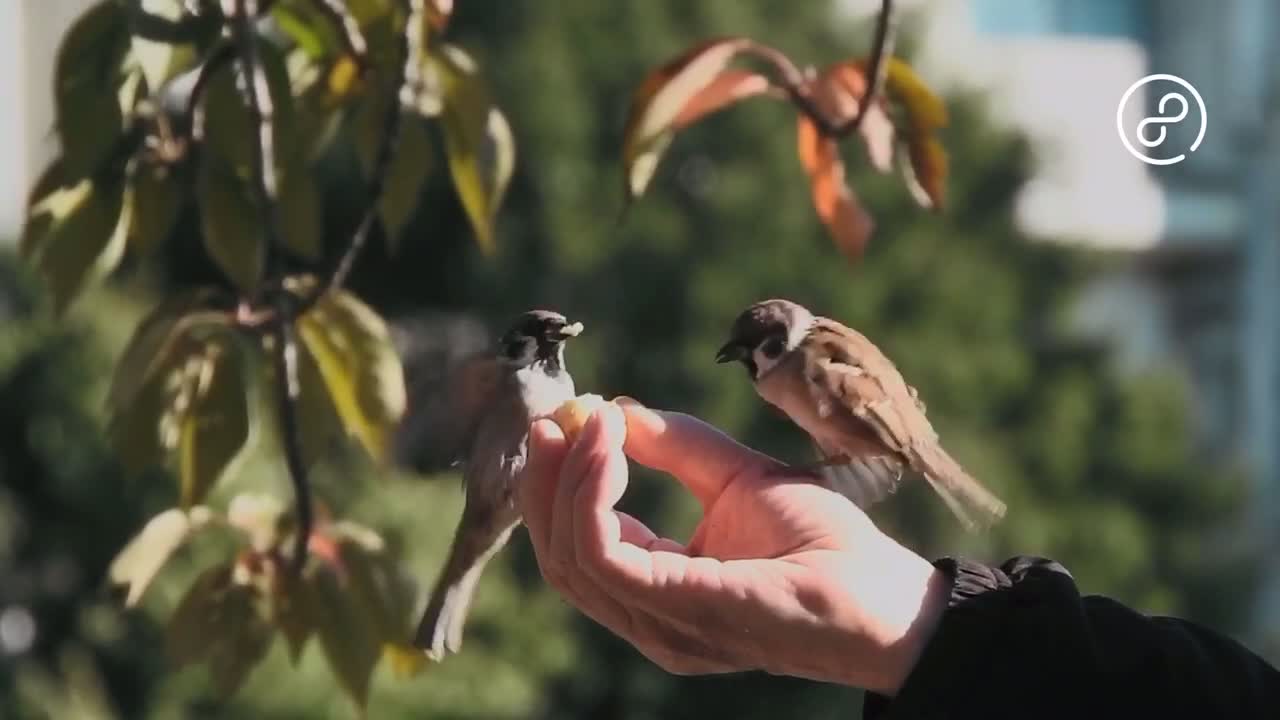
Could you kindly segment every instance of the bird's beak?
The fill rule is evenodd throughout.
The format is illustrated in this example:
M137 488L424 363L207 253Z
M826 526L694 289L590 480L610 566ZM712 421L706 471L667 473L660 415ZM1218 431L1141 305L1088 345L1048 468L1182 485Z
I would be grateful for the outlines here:
M742 347L730 341L720 348L715 359L718 364L721 364L738 360L742 358Z
M580 335L584 328L583 324L580 322L575 322L565 326L559 330L560 335L562 339Z

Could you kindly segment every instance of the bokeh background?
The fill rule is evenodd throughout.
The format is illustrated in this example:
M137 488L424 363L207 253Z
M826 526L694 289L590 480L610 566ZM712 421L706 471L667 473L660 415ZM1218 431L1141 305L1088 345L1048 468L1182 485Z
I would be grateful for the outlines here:
M753 100L680 135L646 198L616 227L621 198L619 143L629 93L647 70L708 35L746 34L817 65L868 52L876 2L458 0L450 35L479 58L516 135L519 165L498 222L498 257L479 254L437 151L421 203L394 260L376 242L357 268L351 287L396 321L409 371L426 371L443 344L486 338L515 311L548 305L584 321L588 331L569 351L580 388L698 414L754 446L787 458L808 457L802 436L760 404L743 376L710 361L733 315L748 302L781 294L841 319L876 339L920 390L944 439L965 464L1010 503L1009 518L986 536L966 536L924 488L906 488L872 517L925 555L964 554L995 563L1014 553L1044 554L1066 564L1086 592L1108 594L1147 612L1183 615L1230 635L1273 660L1280 659L1280 586L1274 549L1280 539L1280 209L1280 119L1276 112L1280 6L1266 0L945 0L905 3L899 50L948 102L953 122L942 134L953 163L949 208L937 215L919 210L899 183L866 170L859 148L846 144L852 182L879 226L861 266L844 263L817 220L795 152L794 116L784 105ZM44 290L14 258L26 189L53 153L51 71L58 38L85 0L7 0L0 4L0 133L9 148L0 183L0 718L346 718L353 713L313 646L294 670L280 642L231 701L216 700L203 667L173 671L162 653L161 624L201 559L193 554L162 575L144 608L126 613L104 590L105 566L148 516L172 502L173 483L160 473L127 478L103 438L102 400L110 370L137 318L167 286L213 277L188 218L159 273L100 286L62 323L49 320ZM375 718L851 718L858 714L860 691L761 675L702 678L670 677L544 589L524 537L519 533L484 579L463 654L409 681L376 672L368 714ZM375 475L357 459L328 465L315 480L327 501L394 539L425 591L442 557L462 503L456 476ZM1116 134L1116 104L1130 83L1151 72L1178 73L1201 91L1210 116L1204 144L1182 164L1154 169L1127 155ZM638 471L626 506L668 534L683 538L696 520L696 507L670 479ZM339 250L359 208L353 159L338 154L323 165L329 249ZM260 452L218 496L283 480L279 459Z

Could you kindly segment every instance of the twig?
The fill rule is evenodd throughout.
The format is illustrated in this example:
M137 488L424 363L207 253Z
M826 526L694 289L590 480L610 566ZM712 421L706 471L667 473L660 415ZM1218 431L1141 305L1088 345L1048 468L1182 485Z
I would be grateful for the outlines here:
M800 69L783 53L772 47L758 43L752 43L749 49L774 67L779 74L781 87L789 99L803 114L809 118L824 136L835 139L843 138L860 127L868 109L882 89L887 66L886 58L892 51L895 20L891 0L882 0L882 7L878 21L868 78L868 88L860 102L857 115L843 123L834 123L816 103L810 93L810 81Z
M313 523L311 490L299 439L300 431L296 411L300 391L297 368L297 345L290 310L287 306L290 302L287 293L280 293L280 305L275 315L278 344L271 353L275 376L276 400L280 415L280 428L286 464L294 490L297 516L297 533L292 561L294 570L301 571L305 564Z
M273 111L269 85L260 61L254 22L260 9L258 0L235 0L234 33L246 86L250 118L257 130L257 142L252 144L252 164L256 199L265 224L263 273L269 278L275 277L277 249L281 246L277 217L277 181L274 154ZM305 563L313 521L311 511L310 488L301 451L296 411L300 391L297 373L297 349L292 324L297 315L288 292L278 292L274 294L275 306L274 330L277 341L271 358L276 372L277 401L281 435L287 466L295 494L298 518L298 531L294 558L295 570L300 571Z
M785 54L770 46L753 42L749 47L750 51L770 63L778 73L782 89L793 104L810 119L823 135L829 137L838 137L841 133L840 128L830 120L814 101L810 94L810 83L803 73Z
M368 188L367 208L348 246L327 283L321 284L301 302L301 311L308 309L326 292L343 287L359 255L367 244L370 232L378 214L392 158L398 139L402 117L402 105L412 103L421 84L418 58L422 44L422 22L425 11L425 0L402 0L407 15L405 32L401 36L400 49L403 57L397 75L393 78L395 90L383 121L383 129Z
M367 65L368 47L357 20L351 13L342 0L312 0L319 11L329 17L341 30L342 39L346 50L355 57L362 69Z
M870 108L883 88L888 64L887 59L893 52L896 18L893 12L892 0L882 0L882 5L878 20L870 65L867 74L868 87L856 115L849 124L848 131L858 131Z

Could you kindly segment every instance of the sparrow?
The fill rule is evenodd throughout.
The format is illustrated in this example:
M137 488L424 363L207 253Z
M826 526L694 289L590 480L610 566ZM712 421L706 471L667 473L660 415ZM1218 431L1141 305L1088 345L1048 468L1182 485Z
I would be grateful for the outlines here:
M758 396L782 412L808 434L820 461L812 465L830 484L864 510L897 490L906 471L923 476L968 531L977 531L1003 518L1007 505L971 476L944 448L926 415L926 407L915 388L907 384L893 363L864 335L832 319L815 315L803 306L785 299L769 299L752 304L739 314L716 358L717 363L738 362L747 370Z
M515 500L516 484L526 461L529 428L536 418L549 414L575 395L574 383L565 365L565 341L582 333L582 323L570 323L562 314L546 310L531 310L515 318L495 348L468 355L446 374L442 386L412 412L398 438L400 463L422 473L461 465L465 496L464 507L446 560L437 577L415 633L414 645L436 661L461 650L464 628L474 592L487 563L505 546L521 519Z

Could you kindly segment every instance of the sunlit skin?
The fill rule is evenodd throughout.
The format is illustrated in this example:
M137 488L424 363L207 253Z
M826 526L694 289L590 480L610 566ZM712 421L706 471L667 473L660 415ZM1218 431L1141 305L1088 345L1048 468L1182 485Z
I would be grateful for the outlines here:
M541 419L531 428L531 458L519 488L521 509L543 577L572 604L669 672L685 675L757 670L855 686L892 696L901 686L931 635L945 605L950 583L929 562L885 536L850 500L814 484L814 478L744 446L697 418L623 402L595 412L571 448L557 424ZM704 514L688 544L658 536L640 521L613 508L628 488L628 458L674 476L699 500Z

